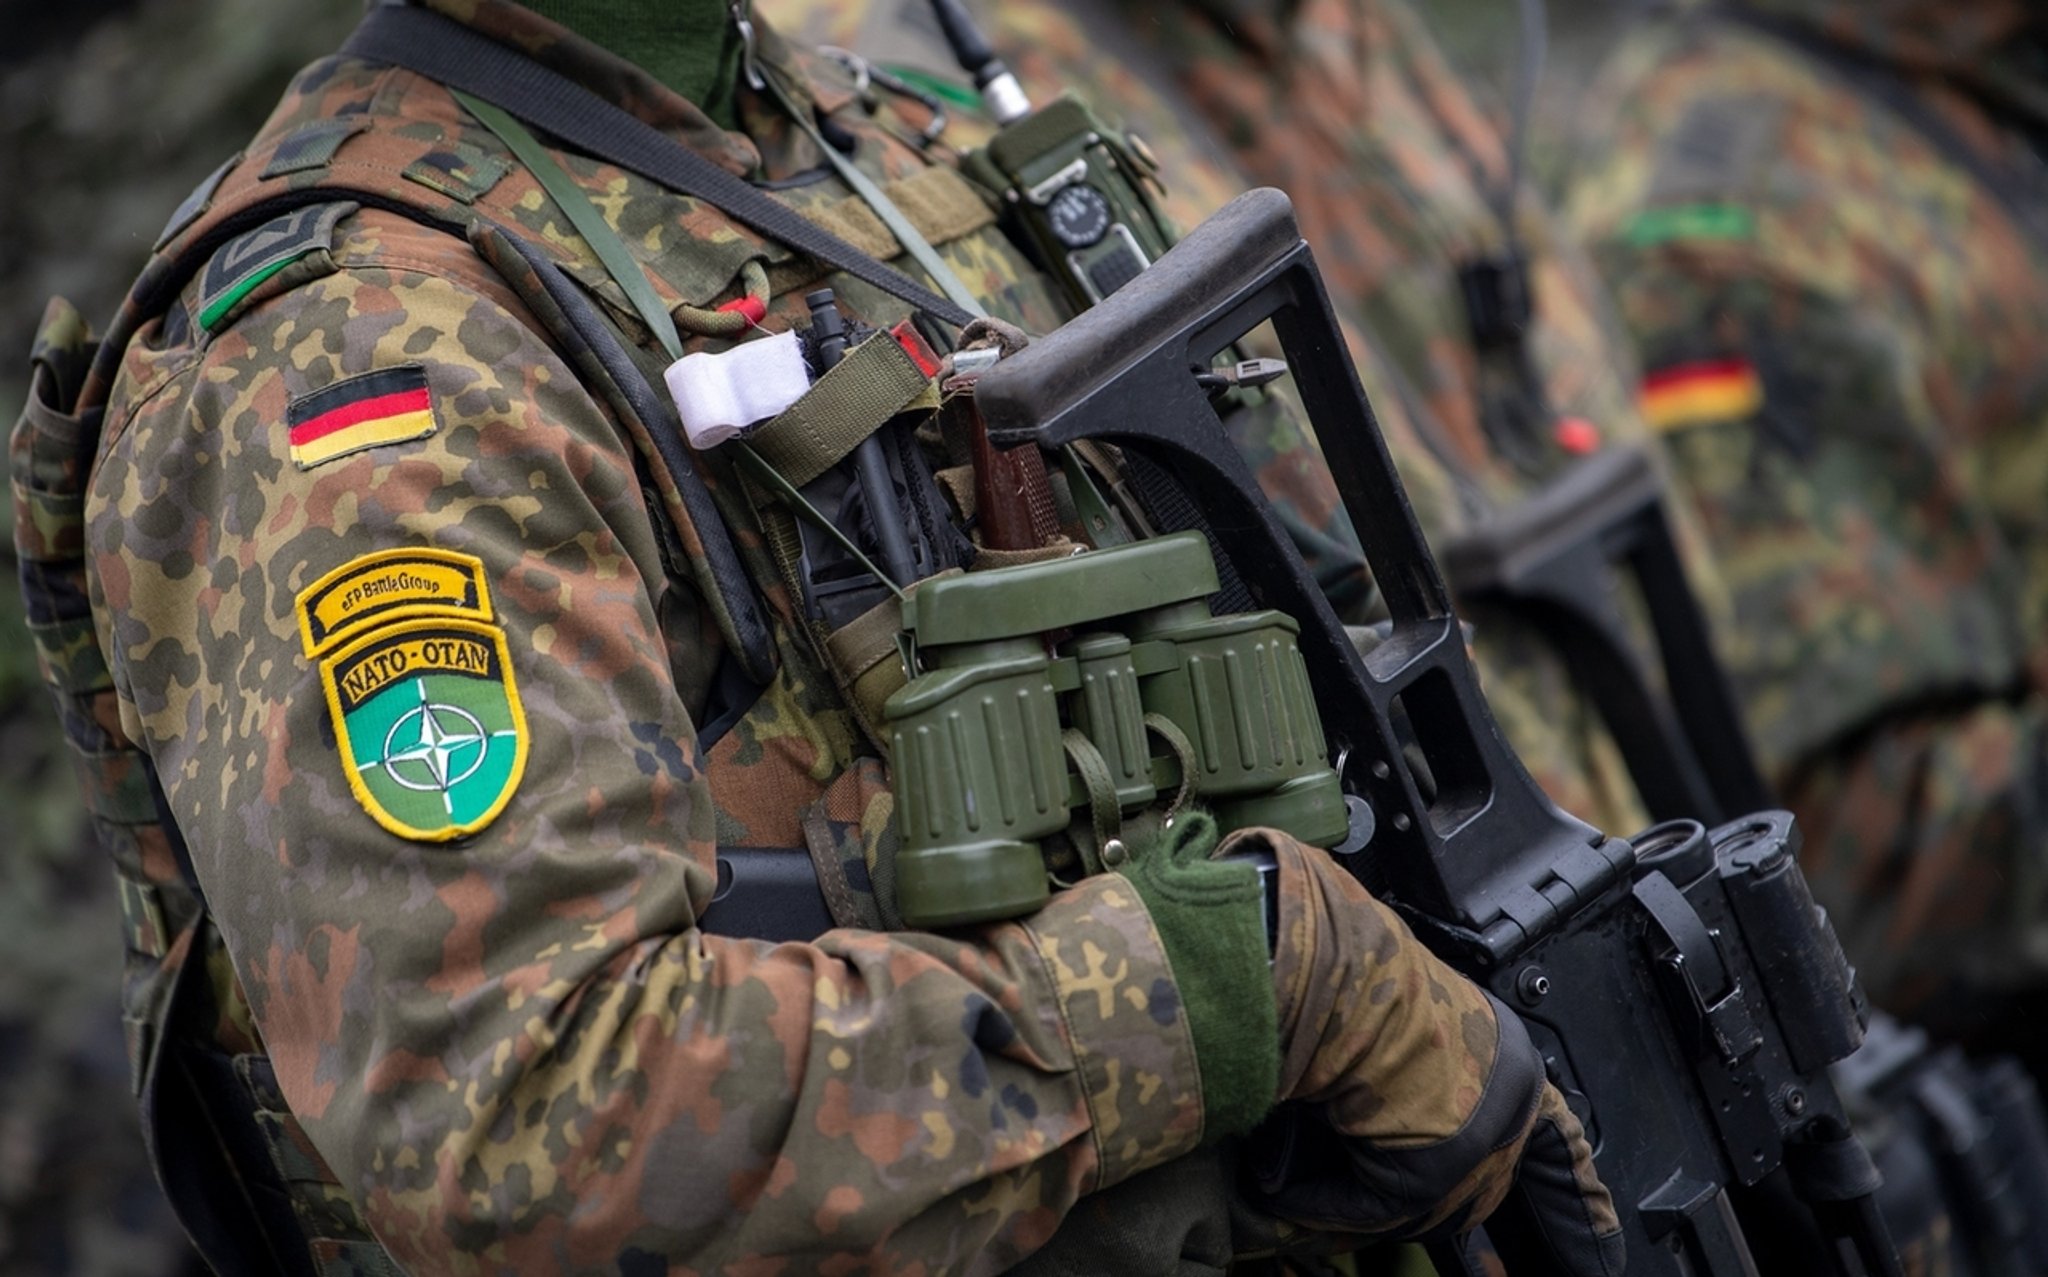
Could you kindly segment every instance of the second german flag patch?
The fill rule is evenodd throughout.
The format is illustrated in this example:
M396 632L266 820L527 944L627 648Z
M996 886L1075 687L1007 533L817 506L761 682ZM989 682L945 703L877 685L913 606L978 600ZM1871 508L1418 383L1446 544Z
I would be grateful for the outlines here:
M1754 366L1747 359L1733 358L1681 364L1653 371L1643 381L1640 404L1642 414L1653 432L1666 433L1705 423L1736 420L1757 413L1764 405L1764 386Z
M433 435L438 427L424 369L416 365L385 369L353 377L292 401L287 409L291 460L302 470L375 446L417 440Z

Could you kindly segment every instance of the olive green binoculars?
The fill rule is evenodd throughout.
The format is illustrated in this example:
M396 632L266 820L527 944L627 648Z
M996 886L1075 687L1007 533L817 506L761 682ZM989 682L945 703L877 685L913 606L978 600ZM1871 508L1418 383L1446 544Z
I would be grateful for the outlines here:
M1078 841L1107 842L1122 822L1184 788L1228 830L1262 824L1325 847L1343 840L1349 819L1298 644L1298 623L1274 610L1215 616L1204 600L1219 590L1214 560L1201 533L1187 532L1049 561L926 580L903 604L904 628L916 657L911 679L882 706L893 757L893 788L902 843L896 857L897 906L906 924L919 928L955 926L1018 916L1037 910L1050 895L1042 841L1065 831Z

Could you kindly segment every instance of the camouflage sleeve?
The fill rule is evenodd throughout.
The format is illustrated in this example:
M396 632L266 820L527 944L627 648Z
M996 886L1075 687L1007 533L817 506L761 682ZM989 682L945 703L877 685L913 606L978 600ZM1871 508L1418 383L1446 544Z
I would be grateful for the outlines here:
M1772 241L1630 243L1618 237L1602 252L1645 363L1644 408L1672 463L1676 495L1699 517L1733 610L1718 638L1765 769L1807 830L1807 871L1875 997L1897 1010L1959 1009L1956 994L1993 992L2040 979L2048 907L2048 813L2041 809L2048 707L2041 694L2039 574L1984 496L1983 462L1923 380L1930 344L1913 308L1855 288L1830 288L1807 269L1823 245Z
M657 616L676 607L631 453L608 418L502 294L387 243L380 266L358 262L259 304L180 369L137 367L168 336L152 329L131 357L128 415L111 423L89 510L99 617L132 727L154 756L288 1102L390 1250L409 1271L818 1270L835 1253L890 1271L994 1271L1041 1244L1078 1196L1195 1147L1204 1121L1189 1035L1156 932L1135 895L1112 876L1063 894L1037 917L965 940L836 931L807 946L733 941L694 928L711 888L711 801Z

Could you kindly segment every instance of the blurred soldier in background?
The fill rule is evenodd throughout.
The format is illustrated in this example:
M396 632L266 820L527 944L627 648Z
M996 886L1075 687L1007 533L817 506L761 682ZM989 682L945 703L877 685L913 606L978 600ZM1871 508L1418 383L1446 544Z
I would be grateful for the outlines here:
M1764 766L1807 832L1806 871L1875 999L1949 1036L2022 1054L2038 1077L2048 1058L2035 1025L2048 989L2048 714L2043 607L2048 598L2048 177L2040 152L2048 117L2041 6L2010 0L1751 1L1683 7L1631 34L1586 102L1570 212L1611 282L1645 370L1642 408L1711 547L1733 610L1719 637ZM2000 1099L2023 1081L2008 1061L1971 1071L1952 1054L1910 1078L1888 1073L1882 1039L1852 1061L1864 1091L1894 1101L1871 1127L1917 1130L1964 1206L1954 1214L1955 1271L2044 1271L2038 1205L1997 1205L1998 1185L1971 1174L1968 1163L2014 1128ZM2039 1151L2011 1162L2005 1188L2039 1180ZM2011 1239L2003 1266L1985 1238Z
M2016 995L2038 1006L2048 971L2048 626L2048 174L2039 151L2048 123L2041 6L2010 0L1755 0L1686 11L1630 37L1589 104L1572 211L1612 283L1645 369L1643 407L1708 535L1735 611L1721 638L1764 764L1807 832L1806 870L1876 1000L1950 1031L2041 1050L2032 1016L2010 1015Z

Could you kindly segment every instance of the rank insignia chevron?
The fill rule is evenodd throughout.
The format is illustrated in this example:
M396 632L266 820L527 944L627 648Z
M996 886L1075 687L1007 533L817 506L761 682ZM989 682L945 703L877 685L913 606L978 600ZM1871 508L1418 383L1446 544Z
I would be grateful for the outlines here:
M244 309L254 291L298 262L318 253L322 273L335 269L329 254L337 225L360 207L351 201L313 205L285 213L227 242L208 262L201 275L195 309L200 327L216 333Z

